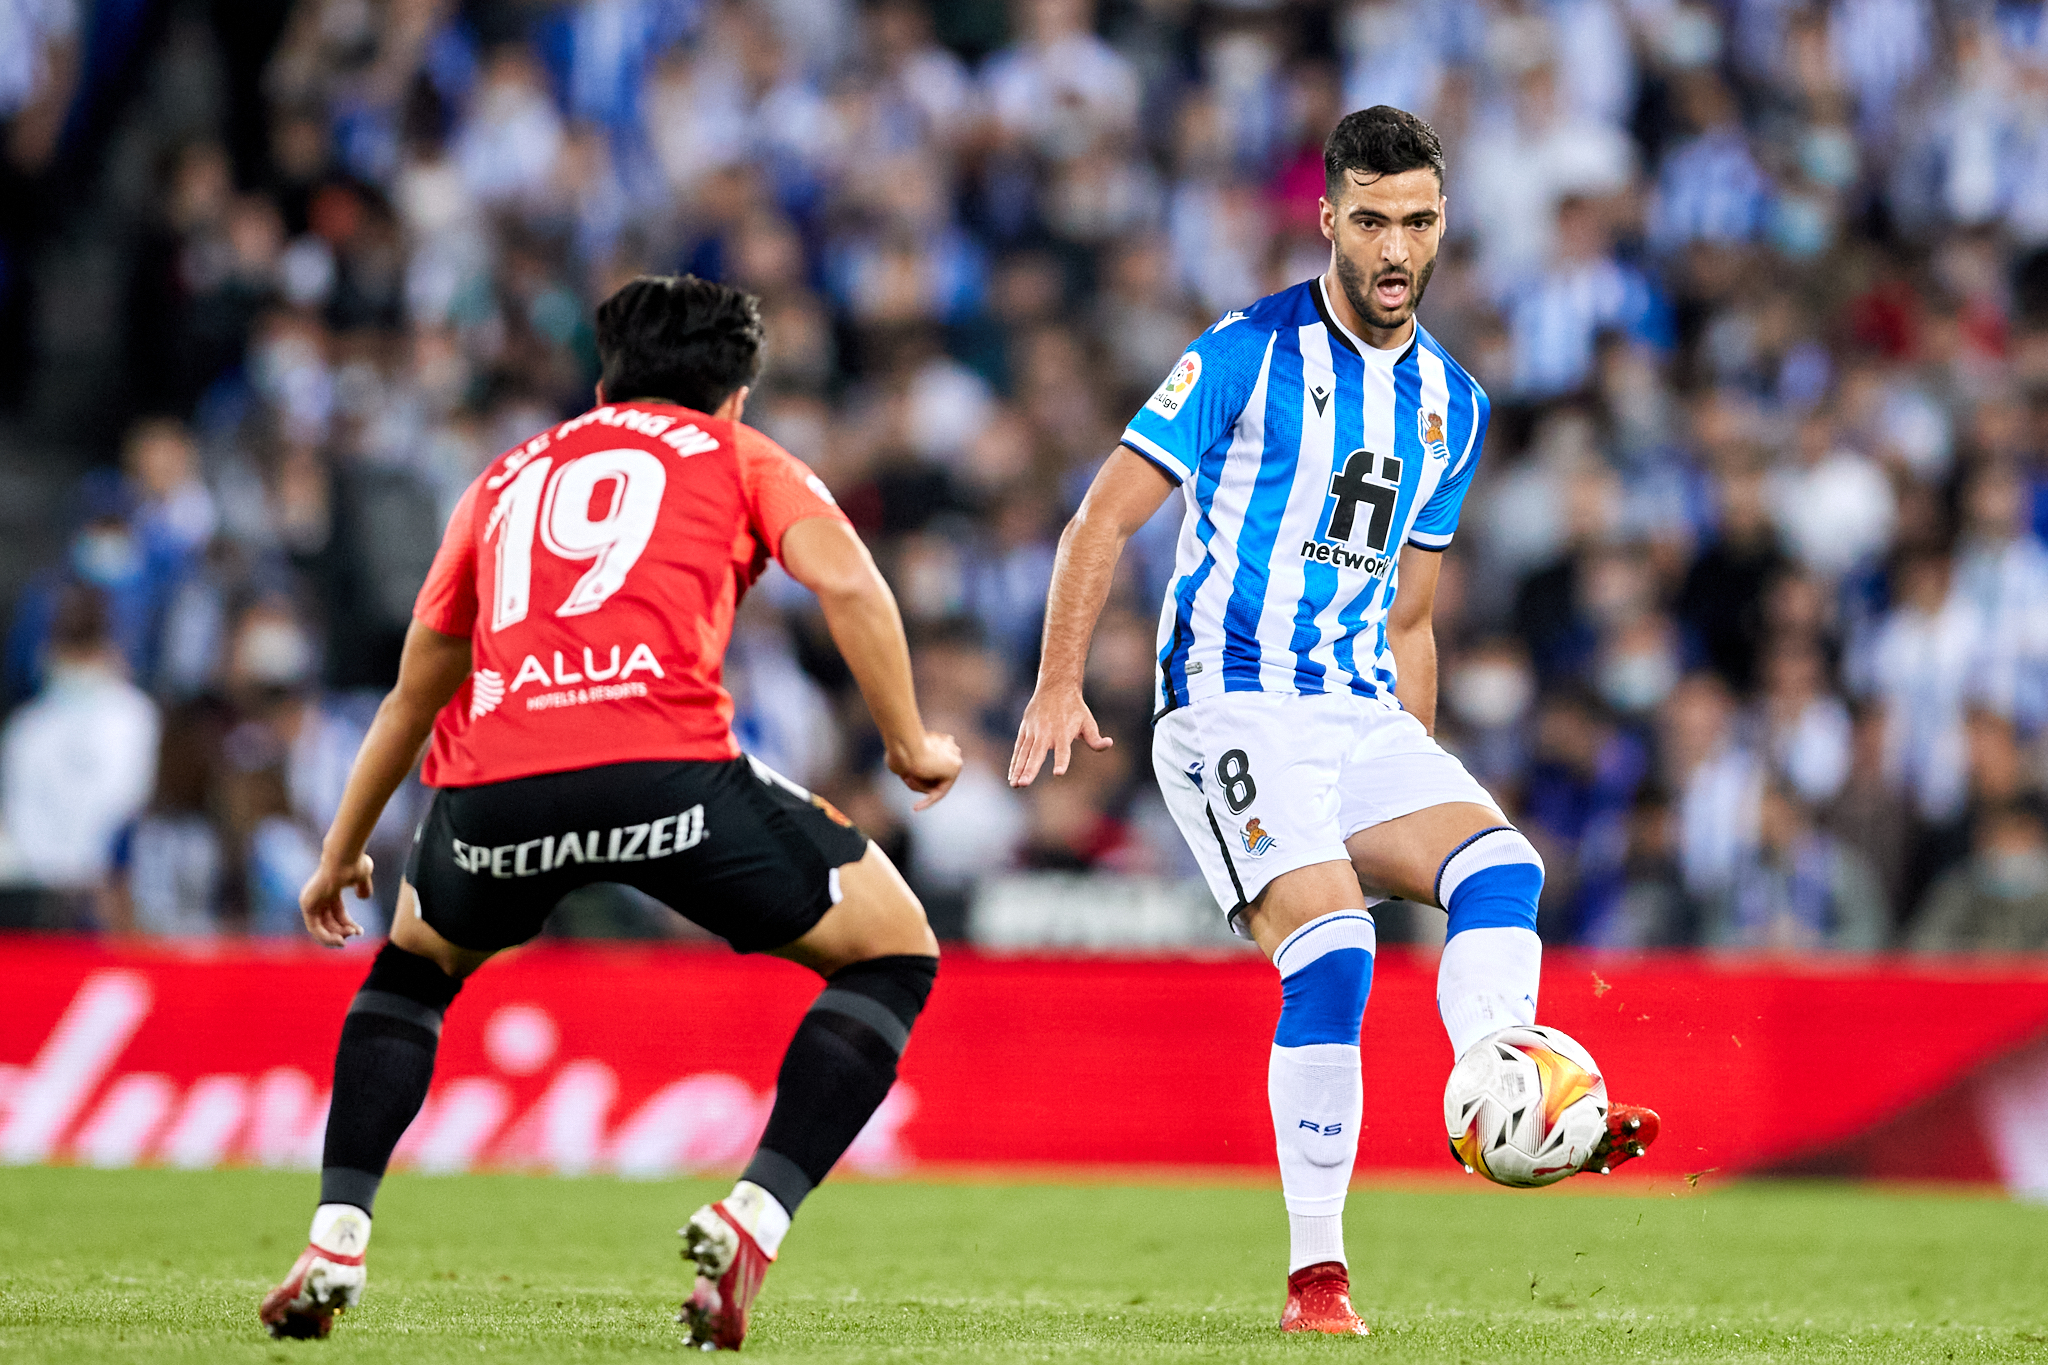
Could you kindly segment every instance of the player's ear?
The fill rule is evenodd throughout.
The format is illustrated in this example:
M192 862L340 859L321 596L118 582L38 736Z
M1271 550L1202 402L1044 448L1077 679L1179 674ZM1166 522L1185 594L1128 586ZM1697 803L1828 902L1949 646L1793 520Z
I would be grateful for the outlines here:
M1336 236L1337 209L1326 196L1319 198L1319 220L1321 233L1326 239L1334 244Z
M736 423L742 421L744 407L750 392L750 387L744 385L730 393L712 414L716 419Z
M600 406L604 405L607 401L603 382L600 379L595 385L595 395L596 405Z

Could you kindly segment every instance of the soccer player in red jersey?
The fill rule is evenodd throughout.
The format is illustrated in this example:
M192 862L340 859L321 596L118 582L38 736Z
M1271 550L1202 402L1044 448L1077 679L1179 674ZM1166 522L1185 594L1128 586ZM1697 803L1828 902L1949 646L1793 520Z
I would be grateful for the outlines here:
M885 742L888 766L928 805L944 796L962 766L954 739L923 729L902 624L890 590L821 479L767 438L739 423L763 346L757 299L688 276L634 279L598 307L599 405L502 455L463 494L416 606L396 682L367 734L301 907L310 933L332 947L359 933L342 893L369 894L372 866L363 849L384 806L426 747L423 781L437 792L412 849L393 927L343 1023L310 1246L258 1310L273 1336L326 1336L335 1314L360 1299L374 1199L392 1151L426 1097L443 1017L467 976L496 952L531 940L564 894L596 880L642 888L744 952L770 952L816 971L827 983L789 1043L762 1142L731 1195L694 1213L682 1231L697 1280L680 1316L694 1346L738 1348L751 1302L799 1203L833 1166L881 1102L937 973L937 946L919 903L887 858L834 807L739 751L719 675L738 600L773 558L814 593Z

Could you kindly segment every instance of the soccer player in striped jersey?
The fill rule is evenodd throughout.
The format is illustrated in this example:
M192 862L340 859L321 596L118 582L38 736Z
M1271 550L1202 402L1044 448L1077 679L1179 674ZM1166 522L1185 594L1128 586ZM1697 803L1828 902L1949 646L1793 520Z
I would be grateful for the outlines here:
M1485 392L1414 319L1444 234L1443 156L1436 134L1413 114L1379 105L1343 118L1326 142L1321 228L1333 247L1325 274L1225 315L1199 337L1135 417L1062 537L1048 604L1040 675L1012 756L1011 784L1031 784L1050 751L1055 775L1065 773L1074 741L1109 748L1081 695L1086 649L1123 544L1177 488L1187 508L1158 634L1154 767L1167 803L1235 931L1256 940L1282 976L1283 1004L1269 1064L1269 1090L1292 1243L1283 1329L1365 1334L1350 1301L1340 1222L1363 1106L1359 1043L1376 942L1370 905L1391 896L1445 907L1449 916L1437 1001L1456 1056L1502 1029L1535 1021L1541 950L1535 927L1543 864L1485 790L1431 737L1438 682L1431 612L1440 569L1483 446L1489 410ZM1587 1169L1637 1156L1656 1130L1651 1112L1618 1105Z

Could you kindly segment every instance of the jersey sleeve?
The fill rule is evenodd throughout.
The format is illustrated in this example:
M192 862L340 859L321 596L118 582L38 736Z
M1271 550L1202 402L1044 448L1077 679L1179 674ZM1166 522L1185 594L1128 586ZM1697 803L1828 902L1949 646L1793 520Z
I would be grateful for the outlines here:
M1449 548L1459 522L1463 503L1481 455L1490 415L1490 401L1477 383L1470 384L1470 405L1452 404L1448 434L1453 463L1412 524L1406 542L1423 549L1439 551Z
M475 512L482 480L482 475L462 493L425 581L417 597L413 613L415 620L440 634L455 637L471 637L478 612Z
M811 517L825 517L848 521L825 483L808 467L768 437L746 426L733 426L740 478L751 526L760 544L779 560L782 538L792 524Z
M1197 338L1127 426L1121 442L1157 466L1178 484L1191 478L1202 457L1233 429L1254 389L1271 335L1244 321L1241 314L1231 314Z

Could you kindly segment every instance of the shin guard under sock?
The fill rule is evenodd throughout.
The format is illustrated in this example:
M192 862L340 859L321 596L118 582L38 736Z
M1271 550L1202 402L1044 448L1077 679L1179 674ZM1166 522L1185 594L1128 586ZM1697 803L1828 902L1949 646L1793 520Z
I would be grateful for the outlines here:
M895 1079L898 1061L936 978L937 958L918 955L897 955L862 961L835 972L799 1025L781 1064L774 1103L761 1143L741 1178L766 1190L790 1214L842 1156L883 1101Z
M1374 919L1361 909L1323 915L1296 930L1277 949L1273 963L1282 975L1283 1003L1269 1062L1269 1096L1290 1229L1290 1272L1323 1261L1343 1261L1341 1216L1356 1154L1363 1099L1359 1044L1363 1012L1369 996L1376 943Z
M1470 837L1444 861L1437 878L1438 903L1448 910L1447 938L1439 969L1437 1000L1455 1056L1500 1028L1535 1022L1542 946L1535 929L1544 870L1540 857L1526 838L1510 827L1496 827Z
M369 1214L393 1149L422 1106L432 1075L443 1016L462 984L431 961L387 942L379 951L368 976L351 1005L344 1022L337 1054L322 1164L320 1203L353 1205Z

